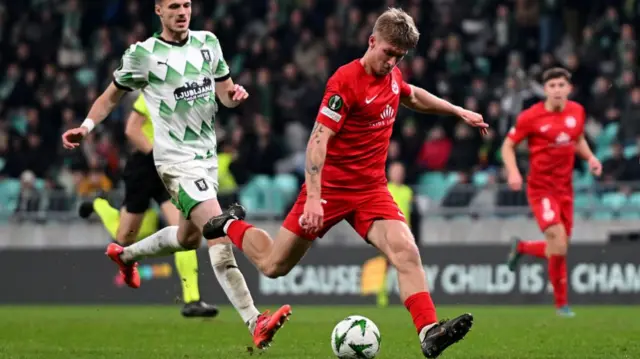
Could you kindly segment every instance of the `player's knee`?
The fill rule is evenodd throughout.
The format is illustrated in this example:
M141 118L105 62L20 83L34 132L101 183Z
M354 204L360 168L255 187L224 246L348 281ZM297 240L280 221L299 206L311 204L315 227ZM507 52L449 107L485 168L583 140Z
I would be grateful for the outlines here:
M548 250L547 250L550 255L565 256L567 255L568 247L567 243L562 241L557 241L553 242L549 242L547 246L548 246Z
M191 250L199 249L201 242L202 235L198 232L194 232L192 233L187 234L180 236L179 236L178 240L181 246L186 249Z
M555 225L545 230L545 235L547 243L547 250L548 254L553 255L559 255L563 256L567 254L568 246L568 241L566 233L564 229L561 225Z
M407 270L411 270L417 266L421 266L420 253L414 239L410 234L401 231L396 233L388 233L386 237L390 248L389 259L396 268L400 271Z

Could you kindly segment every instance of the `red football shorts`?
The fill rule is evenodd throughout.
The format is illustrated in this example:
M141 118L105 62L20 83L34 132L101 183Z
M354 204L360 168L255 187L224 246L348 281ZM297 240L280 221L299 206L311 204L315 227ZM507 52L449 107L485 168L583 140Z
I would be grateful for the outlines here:
M542 232L554 224L562 224L565 228L567 236L571 237L573 226L573 196L569 195L550 195L547 193L528 192L528 197L529 205L533 213Z
M301 191L295 203L283 223L283 227L302 238L313 240L318 237L323 237L325 233L342 220L346 220L365 241L369 230L375 220L398 220L406 222L405 218L385 186L371 190L354 192L330 190L322 190L322 201L324 213L323 228L317 233L308 233L300 226L300 219L303 214L306 200L306 187Z

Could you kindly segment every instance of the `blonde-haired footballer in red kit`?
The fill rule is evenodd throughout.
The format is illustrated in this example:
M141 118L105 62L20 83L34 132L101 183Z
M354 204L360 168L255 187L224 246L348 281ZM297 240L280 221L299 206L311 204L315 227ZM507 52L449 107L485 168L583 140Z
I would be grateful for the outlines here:
M435 358L448 347L464 337L472 325L473 317L467 313L453 319L438 322L435 308L428 290L419 252L405 219L388 190L385 169L388 148L393 126L400 103L416 111L456 116L485 133L487 125L479 114L463 109L404 82L401 72L396 66L409 50L416 46L419 34L411 17L399 9L389 9L377 19L364 56L339 68L328 81L325 92L307 148L306 163L306 180L298 198L273 241L265 231L253 227L244 221L244 208L234 204L220 216L209 221L203 233L207 239L227 235L237 248L241 249L263 274L274 278L287 274L299 261L311 246L314 239L323 236L332 226L345 219L359 235L381 251L397 269L401 298L411 315L418 334L424 357Z
M518 191L522 190L523 180L517 165L514 147L523 140L527 138L530 156L530 167L527 183L527 194L529 205L544 235L545 240L523 241L514 237L507 264L514 272L522 255L529 255L548 259L548 274L553 287L556 308L558 316L571 317L575 315L568 305L568 290L566 257L569 239L573 229L573 196L572 177L576 152L582 158L588 161L590 171L597 176L601 175L602 167L600 162L593 154L584 136L585 110L579 103L567 99L572 90L570 81L571 75L567 70L560 68L551 68L542 75L546 100L534 105L520 114L515 125L509 133L502 147L502 155L508 178L508 183L512 190Z

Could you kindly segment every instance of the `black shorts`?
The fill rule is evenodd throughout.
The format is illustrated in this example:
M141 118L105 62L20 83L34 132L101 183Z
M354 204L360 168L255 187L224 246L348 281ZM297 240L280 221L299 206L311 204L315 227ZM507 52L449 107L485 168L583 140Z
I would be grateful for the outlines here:
M170 196L160 178L156 170L152 153L148 154L144 154L140 152L134 152L128 159L124 170L123 177L125 185L125 197L123 205L129 213L142 214L149 208L151 198L159 205L171 199Z

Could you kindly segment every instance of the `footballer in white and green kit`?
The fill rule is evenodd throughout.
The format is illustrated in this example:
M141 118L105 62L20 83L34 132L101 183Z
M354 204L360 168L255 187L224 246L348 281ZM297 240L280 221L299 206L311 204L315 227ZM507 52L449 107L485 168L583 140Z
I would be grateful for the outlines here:
M161 179L182 215L178 226L168 226L137 242L125 247L112 243L107 247L106 255L118 265L122 281L134 289L140 287L141 280L136 261L146 258L164 256L199 248L202 240L202 230L206 224L222 215L242 219L243 215L234 212L234 205L222 212L216 197L218 185L217 176L216 139L213 128L217 109L216 97L225 107L236 107L250 96L243 87L233 83L218 40L212 32L188 30L191 17L191 0L155 0L155 12L162 24L162 31L156 36L130 46L123 56L120 67L114 72L114 81L95 101L81 126L67 131L61 136L65 149L76 149L91 130L111 113L126 91L141 89L150 113L154 131L153 155L156 168ZM273 312L260 313L255 306L243 276L239 270L229 240L223 237L208 240L210 262L221 287L252 333L254 344L259 348L266 348L292 312L290 306L285 305Z
M213 129L217 107L215 96L215 83L229 78L229 68L225 62L219 41L214 34L204 31L189 31L187 38L181 43L166 42L158 35L136 44L131 45L122 58L121 65L114 73L114 82L119 89L130 90L142 89L152 120L155 137L153 152L156 166L162 180L165 184L179 210L188 218L191 210L198 203L216 197L218 185L217 176L216 137Z

